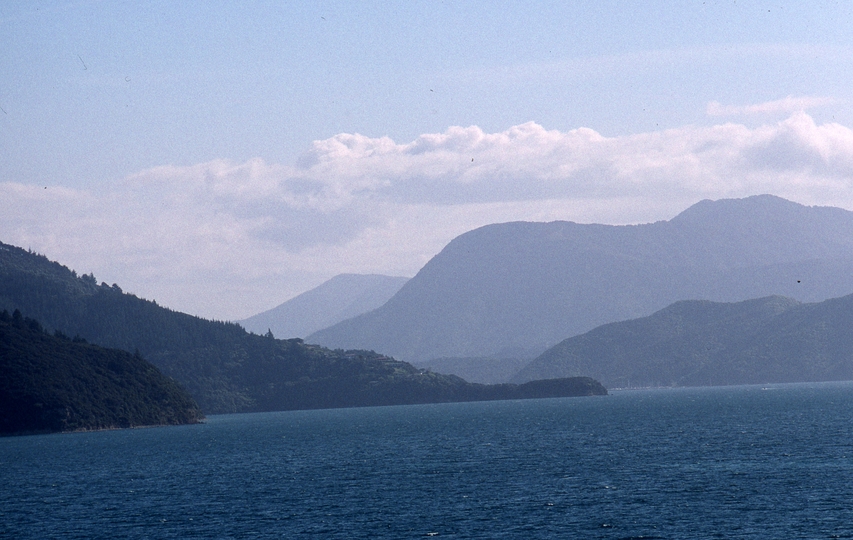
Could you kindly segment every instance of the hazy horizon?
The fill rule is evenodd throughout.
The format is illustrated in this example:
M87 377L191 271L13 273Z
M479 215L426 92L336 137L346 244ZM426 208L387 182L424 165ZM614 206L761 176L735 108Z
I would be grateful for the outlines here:
M853 208L853 95L848 76L853 66L853 7L827 2L782 4L719 2L569 5L545 5L417 2L392 8L377 2L219 5L159 2L145 5L80 1L64 4L5 3L0 8L0 146L0 241L32 249L77 270L177 310L216 319L237 320L265 311L343 272L412 276L453 237L481 225L512 220L635 223L669 219L698 201L770 193L804 204Z

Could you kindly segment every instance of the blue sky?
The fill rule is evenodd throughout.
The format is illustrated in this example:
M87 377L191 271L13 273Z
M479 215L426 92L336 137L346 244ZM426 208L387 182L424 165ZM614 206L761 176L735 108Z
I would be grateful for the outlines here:
M0 10L0 240L29 248L169 307L209 317L235 320L269 308L341 272L412 275L453 237L474 227L498 221L567 219L584 222L629 223L667 219L697 200L771 192L803 203L853 207L853 7L847 2L405 2L3 2Z

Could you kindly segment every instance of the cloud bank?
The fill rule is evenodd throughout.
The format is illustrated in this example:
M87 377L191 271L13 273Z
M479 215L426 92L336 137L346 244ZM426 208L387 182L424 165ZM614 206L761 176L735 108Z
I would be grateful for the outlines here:
M269 164L257 158L241 164L220 160L188 166L163 166L145 170L99 190L0 182L0 240L36 250L67 265L175 309L217 319L239 319L271 307L341 272L372 272L411 276L454 236L481 225L510 220L633 223L667 219L699 200L772 193L801 203L853 207L853 130L838 124L817 124L805 112L796 112L783 121L754 128L732 123L674 129L609 139L586 127L560 133L531 122L488 134L477 127L452 127L441 133L425 134L408 143L345 133L314 143L298 162L291 165ZM783 100L755 108L787 110Z

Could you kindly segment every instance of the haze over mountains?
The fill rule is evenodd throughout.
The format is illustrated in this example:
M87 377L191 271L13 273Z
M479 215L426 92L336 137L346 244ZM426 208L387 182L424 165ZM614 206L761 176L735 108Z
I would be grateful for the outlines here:
M249 333L237 324L207 320L166 309L153 302L123 292L118 285L98 284L93 274L78 276L76 272L45 257L13 246L0 243L0 310L25 313L49 331L82 337L92 343L137 354L183 386L206 414L303 409L605 394L601 384L586 378L540 382L521 385L475 385L453 376L426 372L372 350L330 350L295 339L284 340ZM16 378L14 388L28 388L28 379ZM21 370L11 371L0 369L0 377L9 379ZM76 385L77 391L87 392L86 385Z
M205 320L175 312L74 271L18 247L0 244L0 310L20 310L51 329L80 335L100 345L136 352L183 385L206 413L517 398L606 392L592 378L529 384L535 378L598 376L614 386L700 385L853 378L849 352L853 346L847 331L853 316L853 212L829 207L808 207L767 195L734 200L702 201L668 221L629 226L583 225L569 222L497 224L477 229L455 239L411 280L381 276L340 276L263 316L315 309L317 318L360 310L398 286L400 290L380 307L309 335L306 342L250 334L237 324ZM526 386L470 384L457 377L425 372L388 354L445 372L466 368L470 381L503 382L526 363L513 380ZM476 366L502 359L486 371Z
M676 303L647 317L604 325L582 335L567 339L542 354L515 376L516 383L533 379L570 376L573 372L595 377L609 387L690 386L853 380L853 294L845 297L804 304L789 298L774 296L734 303L717 303L706 301L684 301Z
M568 222L536 223L519 222L491 225L465 233L452 241L380 308L309 335L306 340L329 347L374 349L407 361L423 362L434 358L500 356L509 351L532 358L556 343L610 322L646 316L674 302L691 298L729 302L780 294L801 301L818 301L853 293L853 212L831 207L808 207L766 194L743 199L700 201L669 221L627 226L587 225Z
M340 274L317 287L295 297L272 309L237 322L250 331L262 335L271 330L275 336L282 338L303 338L316 331L326 328L346 319L368 312L379 307L394 295L406 282L409 278L374 274L363 275L357 274Z

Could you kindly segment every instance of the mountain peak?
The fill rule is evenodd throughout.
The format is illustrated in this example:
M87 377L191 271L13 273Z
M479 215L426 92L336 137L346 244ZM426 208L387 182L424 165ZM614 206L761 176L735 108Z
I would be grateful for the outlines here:
M738 216L766 217L772 214L798 212L811 208L774 195L762 194L739 199L734 198L714 200L705 199L696 203L677 215L670 221L674 223L689 221L705 221L711 219L719 219Z
M262 334L269 330L278 337L303 337L344 320L375 309L383 304L390 298L407 282L409 278L374 274L339 274L320 285L287 301L272 309L238 322L245 328L255 333Z
M307 339L330 347L375 349L408 361L425 362L435 358L492 356L504 348L541 349L606 323L648 315L676 301L698 299L727 302L774 295L788 296L799 301L819 301L853 292L853 212L835 208L805 206L770 194L745 198L699 202L669 221L632 226L616 226L595 224L514 222L483 227L456 237L381 308L310 335Z

